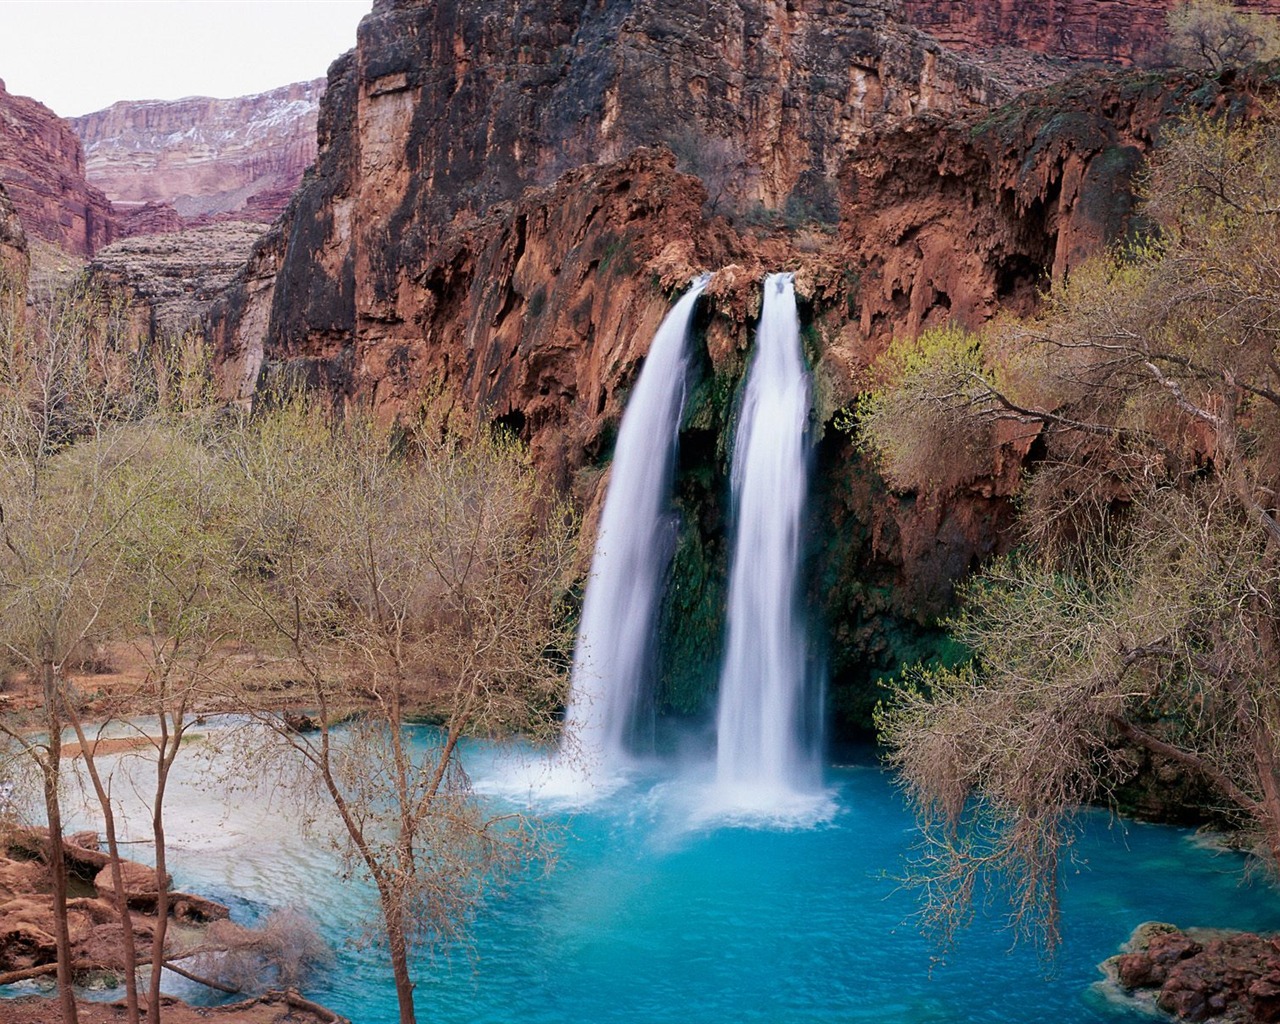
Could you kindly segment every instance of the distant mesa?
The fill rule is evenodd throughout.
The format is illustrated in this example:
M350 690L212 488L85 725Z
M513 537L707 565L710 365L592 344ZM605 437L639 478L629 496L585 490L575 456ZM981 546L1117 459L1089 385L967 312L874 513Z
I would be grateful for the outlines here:
M132 235L227 220L271 223L283 210L316 153L316 122L325 79L287 85L261 94L229 99L192 97L176 100L120 101L101 111L68 120L84 145L87 180L104 191ZM162 211L167 204L174 214Z
M222 221L270 223L281 213L316 153L316 118L325 83L323 79L285 86L259 95L230 99L195 97L172 101L124 101L83 117L65 120L37 100L10 94L0 80L0 179L28 239L76 257L90 257L114 241L131 236L166 233Z

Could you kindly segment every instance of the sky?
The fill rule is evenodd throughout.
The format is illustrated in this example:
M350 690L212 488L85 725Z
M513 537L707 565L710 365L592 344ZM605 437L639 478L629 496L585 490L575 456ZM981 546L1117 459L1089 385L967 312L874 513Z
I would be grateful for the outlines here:
M196 95L230 97L253 94L294 82L323 77L331 61L355 45L357 23L370 9L372 0L0 0L0 77L11 94L32 96L64 118L92 112L124 99L171 99Z

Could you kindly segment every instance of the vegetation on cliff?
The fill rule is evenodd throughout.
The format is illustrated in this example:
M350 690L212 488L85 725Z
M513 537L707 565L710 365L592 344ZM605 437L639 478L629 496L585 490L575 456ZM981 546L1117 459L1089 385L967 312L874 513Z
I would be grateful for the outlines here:
M1168 134L1146 175L1144 209L1149 229L1142 241L1077 268L1031 320L998 322L977 336L954 331L927 335L919 346L897 348L882 365L886 381L862 403L861 434L898 488L946 487L936 467L962 465L993 451L1013 432L1033 441L1021 495L1021 548L973 580L952 629L974 656L961 668L915 672L882 710L880 724L925 831L918 877L928 896L928 916L949 935L984 886L1009 886L1015 923L1055 942L1058 870L1077 806L1105 795L1132 770L1131 749L1141 749L1201 776L1268 864L1280 863L1280 694L1280 524L1280 365L1275 337L1280 317L1280 273L1273 248L1280 221L1275 185L1280 164L1280 127L1270 118L1244 124L1196 116Z
M1261 60L1270 60L1280 56L1280 21L1272 15L1247 11L1223 0L1191 0L1172 7L1166 17L1169 36L1166 56L1177 64L1190 67L1205 67L1217 70Z
M509 438L483 430L463 436L423 423L388 429L356 415L340 423L304 396L263 402L252 416L207 406L210 383L201 350L183 340L140 346L120 308L77 290L32 319L14 295L0 309L0 659L7 674L0 716L0 780L22 791L29 778L43 797L51 894L45 911L56 953L62 1020L75 1022L73 945L99 906L71 899L62 823L71 756L80 759L104 821L110 884L99 878L99 896L115 905L122 944L114 965L126 979L128 1020L163 1014L158 981L176 953L166 940L165 791L184 738L201 712L232 710L260 724L242 764L260 774L272 748L331 806L348 841L349 871L372 879L405 1021L414 1019L408 949L455 939L483 891L540 851L535 824L517 815L492 820L474 798L458 750L463 734L545 729L561 698L566 644L561 600L576 553L576 519L535 474L523 449ZM120 791L146 775L155 870L122 863L115 820ZM127 783L102 736L108 722L126 730L148 767ZM440 724L437 741L411 747L402 728L424 711ZM157 922L134 923L136 870L157 906ZM135 668L107 687L95 680L115 656ZM132 966L150 960L151 991L140 992ZM39 690L30 714L13 698L23 686ZM284 700L319 711L315 722L282 709ZM25 804L5 797L3 825ZM272 663L267 689L251 665ZM151 957L141 957L135 936L151 939Z

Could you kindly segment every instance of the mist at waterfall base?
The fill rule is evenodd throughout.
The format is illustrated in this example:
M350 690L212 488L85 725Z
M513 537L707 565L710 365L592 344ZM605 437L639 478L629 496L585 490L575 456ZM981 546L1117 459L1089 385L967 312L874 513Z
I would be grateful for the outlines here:
M1262 881L1246 886L1239 855L1211 853L1186 830L1113 820L1102 812L1085 814L1083 834L1064 872L1063 948L1050 966L1000 928L999 905L978 916L944 966L911 921L917 904L896 882L918 834L889 778L868 751L850 763L826 767L823 781L836 809L824 823L808 828L707 826L681 802L684 782L677 772L637 773L609 799L578 810L540 808L566 829L558 861L549 873L529 873L505 897L490 900L474 923L472 955L419 956L414 965L420 1019L445 1024L609 1024L725 1024L729 1022L921 1024L971 1022L1095 1024L1147 1019L1115 1007L1096 989L1097 963L1115 952L1136 924L1149 919L1255 929L1280 929L1280 900ZM281 906L301 905L313 914L339 955L331 972L305 986L303 992L361 1024L388 1024L398 1019L390 967L379 949L354 945L375 903L367 885L342 881L334 854L297 824L301 799L266 788L226 795L196 748L179 760L170 801L170 863L176 886L228 903L237 921L250 922ZM470 744L463 756L480 791L501 789L520 753L507 746ZM174 990L190 999L200 992L180 982ZM513 806L504 797L491 797L495 811Z

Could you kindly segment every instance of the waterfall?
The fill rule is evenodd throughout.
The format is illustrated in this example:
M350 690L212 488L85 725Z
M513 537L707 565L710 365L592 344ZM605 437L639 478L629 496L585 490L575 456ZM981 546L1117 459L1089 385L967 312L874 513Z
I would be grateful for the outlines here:
M800 534L809 463L804 440L809 407L809 383L802 356L792 274L772 274L766 278L761 316L733 453L732 482L736 533L730 577L726 654L722 668L717 719L716 790L733 805L768 808L816 788L819 780L818 737L807 723L805 632L797 607L797 581L801 547Z
M696 303L711 276L705 275L697 280L666 317L655 336L622 419L592 561L573 664L570 701L567 709L562 754L570 760L581 758L588 773L616 769L627 764L629 740L648 691L656 616L676 536L670 504L675 449L683 406L687 367L687 337Z

